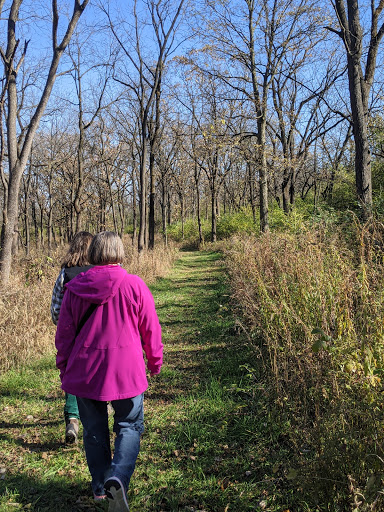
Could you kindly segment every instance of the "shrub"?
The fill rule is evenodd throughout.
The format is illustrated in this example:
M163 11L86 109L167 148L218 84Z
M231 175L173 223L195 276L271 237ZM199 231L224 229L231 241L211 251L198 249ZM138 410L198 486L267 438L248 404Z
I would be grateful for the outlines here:
M309 214L308 206L302 207L297 206L287 215L281 208L274 204L270 211L270 225L271 229L276 231L283 232L288 232L297 233L301 231L304 227L305 221ZM313 205L312 210L313 212Z
M218 239L225 239L235 234L245 233L246 234L250 234L254 232L258 229L253 219L252 212L250 208L246 209L243 209L237 212L232 213L223 215L218 218L217 225L217 235Z
M173 241L181 243L181 242L185 242L191 245L198 245L199 237L198 224L196 219L187 219L184 223L184 227L180 221L167 227L167 234ZM203 229L203 233L204 239L209 239L209 226L207 220L202 220Z
M335 182L332 197L330 200L330 204L337 209L341 210L350 209L358 211L359 207L356 197L356 189L354 173L353 171L346 169L339 169L336 181Z
M348 243L344 237L344 232L336 227L329 229L322 223L296 233L271 233L258 237L234 237L226 253L235 302L254 334L251 338L261 340L255 351L255 356L261 348L263 356L265 376L271 398L278 406L280 418L285 417L291 426L289 434L291 447L305 446L308 455L295 457L300 486L306 488L314 503L337 503L344 511L352 499L349 493L360 492L373 474L379 482L382 465L384 438L381 425L381 379L384 369L384 321L383 225L372 223L362 226L356 222L353 230L348 226ZM373 489L371 478L370 489L371 503L379 496L377 486ZM313 494L313 480L318 483Z

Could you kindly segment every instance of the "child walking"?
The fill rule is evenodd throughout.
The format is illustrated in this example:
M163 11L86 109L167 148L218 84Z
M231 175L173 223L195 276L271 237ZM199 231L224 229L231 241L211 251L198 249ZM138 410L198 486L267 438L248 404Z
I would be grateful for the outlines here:
M64 294L64 285L77 275L88 270L93 266L88 263L88 251L93 235L85 231L81 231L74 236L64 257L61 265L61 269L54 286L51 303L51 315L53 323L57 326L61 306ZM68 444L76 443L78 439L79 421L79 412L76 397L65 392L65 397L64 416L66 428L65 433L65 442Z

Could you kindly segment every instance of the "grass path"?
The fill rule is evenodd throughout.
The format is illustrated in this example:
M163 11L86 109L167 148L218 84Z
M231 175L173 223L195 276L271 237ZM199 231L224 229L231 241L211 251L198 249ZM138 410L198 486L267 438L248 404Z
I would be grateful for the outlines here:
M251 368L258 363L250 357L246 340L237 330L230 310L227 279L220 256L214 253L195 253L183 253L168 278L160 279L152 288L162 326L165 349L165 363L161 375L152 380L146 396L146 427L136 471L132 479L129 498L132 512L235 512L284 509L274 507L274 500L273 453L268 453L265 440L272 446L275 433L269 424L268 412L255 394L255 374ZM65 512L106 510L105 505L95 505L90 496L89 477L81 442L75 447L68 448L63 445L62 395L52 355L20 372L11 372L0 379L0 478L0 512L19 510Z

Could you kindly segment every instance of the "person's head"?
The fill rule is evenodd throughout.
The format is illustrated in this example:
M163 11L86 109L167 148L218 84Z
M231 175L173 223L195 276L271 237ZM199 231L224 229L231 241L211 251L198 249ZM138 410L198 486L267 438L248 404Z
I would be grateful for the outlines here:
M91 264L96 265L118 264L123 262L124 256L124 247L121 239L115 232L103 231L94 236L88 250L88 259Z
M84 266L89 264L88 259L88 248L94 236L90 233L85 231L81 231L76 234L70 243L68 250L62 261L62 268L67 267Z

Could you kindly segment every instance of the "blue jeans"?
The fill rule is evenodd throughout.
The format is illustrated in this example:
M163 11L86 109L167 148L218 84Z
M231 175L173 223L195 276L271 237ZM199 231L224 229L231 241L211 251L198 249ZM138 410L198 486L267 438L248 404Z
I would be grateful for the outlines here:
M109 478L114 476L119 478L127 491L134 470L136 461L140 448L140 436L144 430L143 394L129 399L116 400L111 402L114 412L114 423L113 430L116 434L113 459L111 455L110 436L108 422L107 402L77 397L80 416L83 427L83 438L88 466L92 479L92 490L97 495L104 495L104 482Z

